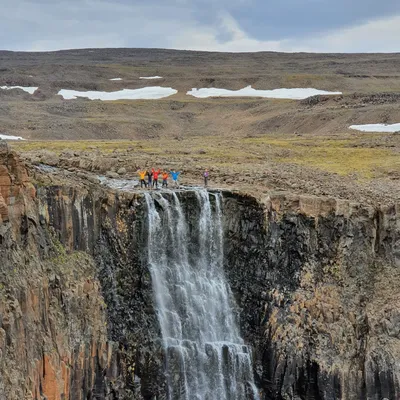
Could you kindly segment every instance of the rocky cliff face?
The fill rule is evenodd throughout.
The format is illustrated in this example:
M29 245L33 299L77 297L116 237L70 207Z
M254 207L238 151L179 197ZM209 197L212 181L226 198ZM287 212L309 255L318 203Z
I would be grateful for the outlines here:
M48 216L33 185L29 181L26 169L19 161L17 156L3 146L0 150L0 202L2 206L0 228L0 398L9 400L20 399L40 399L57 400L66 399L113 398L117 379L122 373L123 365L117 357L118 352L113 350L113 345L108 339L106 317L106 309L92 256L81 252L68 252L59 240L60 235L55 226L48 225ZM59 216L63 210L58 210Z
M400 397L399 374L400 340L399 299L400 233L399 208L395 206L383 209L374 209L343 201L277 194L269 196L262 205L253 199L226 194L226 269L240 307L242 327L248 341L254 345L258 383L265 399L396 399Z
M151 281L146 262L146 213L142 196L138 193L115 193L90 183L52 178L51 184L42 175L34 176L35 188L30 181L25 168L14 154L3 148L0 155L0 399L83 399L165 399L164 359L157 319L155 314ZM253 346L256 378L263 399L395 399L400 397L399 367L400 351L400 298L397 293L400 281L400 225L397 207L375 209L337 200L273 194L262 200L236 193L224 192L225 262L226 273L237 301L242 333L247 343ZM195 219L193 191L179 194L187 215Z

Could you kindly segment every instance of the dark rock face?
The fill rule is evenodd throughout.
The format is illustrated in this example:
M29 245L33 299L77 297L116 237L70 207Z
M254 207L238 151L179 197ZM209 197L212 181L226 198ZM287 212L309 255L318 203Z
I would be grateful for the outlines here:
M100 236L94 249L94 255L98 268L98 272L108 310L109 326L109 336L111 340L120 344L127 363L128 369L131 373L127 378L127 398L131 399L135 398L147 400L165 398L165 383L162 342L153 302L152 284L146 261L147 252L145 223L146 219L142 197L133 197L126 199L118 200L111 206L101 208L101 221Z
M314 198L282 195L270 196L263 206L250 197L225 194L226 242L226 271L239 305L242 329L246 340L254 346L256 375L263 399L395 399L400 397L399 370L398 361L400 353L397 286L400 282L398 268L400 264L400 232L398 208L378 210L344 202Z
M36 192L27 177L27 172L14 153L6 151L0 153L1 178L0 195L7 209L0 220L0 398L9 400L24 399L49 399L53 400L70 399L85 400L90 398L111 399L114 382L120 374L121 367L112 343L108 341L107 334L106 314L94 263L90 255L80 252L68 253L57 239L55 229L47 225L44 210L37 201Z
M141 194L108 192L95 184L51 186L33 188L23 167L15 156L6 149L0 166L0 399L15 400L23 398L56 400L115 399L161 400L166 398L163 350L153 300L153 291L146 259L147 250L146 209ZM272 194L262 201L242 194L224 192L225 272L237 301L237 314L245 341L252 346L256 383L260 390L262 400L301 399L400 399L400 321L398 288L400 284L400 237L399 208L374 209L346 202L329 199ZM194 192L187 191L179 194L187 220L198 218Z
M100 190L86 190L61 187L50 187L39 190L38 195L41 203L42 217L55 233L61 243L71 252L83 251L91 255L96 266L96 277L101 287L106 309L108 340L117 347L116 356L118 360L117 371L114 375L113 398L104 389L100 398L111 399L141 399L145 400L165 398L165 383L163 359L163 351L157 319L153 305L153 295L150 274L147 268L146 259L147 252L146 247L145 216L142 196L132 195L120 196Z

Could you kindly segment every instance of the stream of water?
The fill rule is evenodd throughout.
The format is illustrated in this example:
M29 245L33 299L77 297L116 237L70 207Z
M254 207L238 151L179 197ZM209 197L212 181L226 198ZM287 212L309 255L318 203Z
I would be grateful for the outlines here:
M169 400L258 400L258 394L254 384L250 349L243 343L233 311L235 305L223 271L223 248L222 203L220 193L210 193L205 190L195 190L195 218L186 218L183 208L176 193L171 191L145 194L148 214L148 259L156 302L157 311L166 353L166 371Z

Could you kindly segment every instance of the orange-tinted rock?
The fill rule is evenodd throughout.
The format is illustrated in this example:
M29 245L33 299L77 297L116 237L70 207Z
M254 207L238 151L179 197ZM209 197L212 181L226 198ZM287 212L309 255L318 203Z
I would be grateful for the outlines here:
M8 220L8 208L6 203L3 198L1 194L0 195L0 223Z
M25 197L32 199L37 195L34 187L30 181L26 168L15 152L10 151L7 146L2 146L0 149L0 217L3 222L13 217L19 218L25 212ZM12 207L12 209L5 209Z
M44 355L43 366L42 389L43 394L45 395L48 400L60 400L61 398L60 391L59 382L57 378L55 370L48 355Z

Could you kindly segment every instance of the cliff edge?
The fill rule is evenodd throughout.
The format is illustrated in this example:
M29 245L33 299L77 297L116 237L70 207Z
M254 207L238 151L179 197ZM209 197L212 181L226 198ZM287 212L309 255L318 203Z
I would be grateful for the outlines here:
M145 257L147 231L145 202L140 192L113 191L72 174L50 176L33 168L28 171L15 154L2 146L0 155L0 397L8 400L27 399L39 400L130 399L146 400L166 398L163 348L153 300L154 296L150 274ZM242 193L223 191L224 265L225 273L237 302L241 331L246 343L252 346L255 376L262 400L301 399L395 399L400 397L400 325L398 288L400 284L400 230L399 205L374 207L344 200L273 192L259 199ZM182 190L178 195L188 219L197 217L193 212L194 190Z

